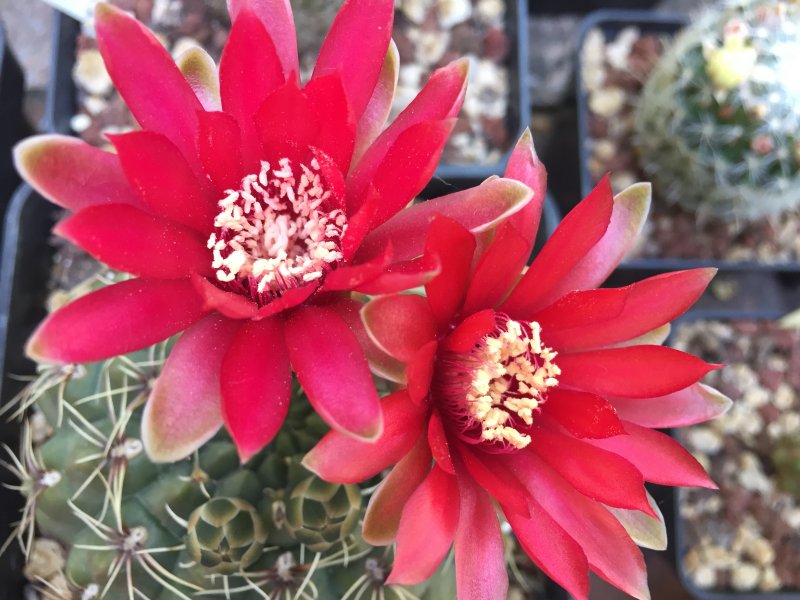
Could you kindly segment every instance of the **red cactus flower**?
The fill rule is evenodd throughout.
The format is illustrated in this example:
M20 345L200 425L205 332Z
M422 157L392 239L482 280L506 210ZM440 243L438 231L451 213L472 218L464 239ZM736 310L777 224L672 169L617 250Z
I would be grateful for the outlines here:
M364 523L364 539L378 546L396 542L396 558L388 583L413 584L429 578L454 542L459 600L504 600L508 586L501 533L492 500L497 502L523 548L535 563L576 598L587 598L589 569L636 598L649 598L643 558L635 543L663 548L666 542L663 521L643 483L715 487L700 465L672 439L650 428L679 426L706 420L724 411L730 401L697 381L715 367L690 355L661 346L671 321L695 303L715 272L708 268L660 275L623 288L597 289L632 245L649 208L649 186L637 184L613 198L607 178L568 215L521 278L520 269L530 247L533 206L503 223L491 240L471 234L448 217L435 219L426 248L442 257L442 273L426 285L427 296L390 294L369 302L361 312L375 368L405 387L383 399L385 431L375 444L369 446L331 431L305 458L304 464L328 481L359 482L395 465L371 499ZM535 199L544 191L544 172L527 137L516 150L507 174L532 186Z
M95 361L139 349L183 331L147 404L144 439L154 460L181 459L213 435L224 422L245 460L270 441L287 415L293 369L316 409L334 429L364 439L374 439L382 431L382 413L362 349L347 323L349 306L342 302L351 290L387 293L419 285L439 271L436 261L420 259L432 210L447 214L472 230L482 230L527 204L532 191L515 181L499 180L398 214L430 179L463 99L467 63L458 61L436 72L413 103L384 130L397 80L398 52L390 40L394 3L390 0L347 0L341 9L322 48L311 80L301 88L291 9L285 0L231 0L232 29L218 68L203 51L194 48L175 63L151 32L123 12L100 3L95 22L99 48L112 78L143 130L109 137L117 153L107 152L63 136L37 136L16 148L17 166L28 182L52 201L75 212L54 230L109 265L136 277L79 299L51 315L32 336L27 351L36 359L60 363Z

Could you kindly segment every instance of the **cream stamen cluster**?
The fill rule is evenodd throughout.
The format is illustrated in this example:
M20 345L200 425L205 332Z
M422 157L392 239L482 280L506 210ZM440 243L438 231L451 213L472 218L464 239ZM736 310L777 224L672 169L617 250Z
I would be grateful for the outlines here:
M553 362L558 354L541 343L541 326L537 322L523 323L508 319L498 332L486 337L474 350L471 357L475 362L472 379L467 390L467 411L473 422L481 426L481 440L491 442L501 442L518 449L526 447L531 441L530 436L517 430L515 420L519 419L527 426L532 426L534 413L544 400L548 389L558 385L559 367Z
M243 177L240 190L226 190L226 197L218 202L220 211L213 222L216 230L210 237L207 246L213 253L212 267L216 270L216 277L221 287L247 295L263 306L286 290L303 286L321 278L342 260L341 239L347 227L345 213L340 209L329 210L330 191L326 189L319 173L319 163L314 158L309 165L301 164L296 169L288 158L279 160L279 168L273 169L268 162L262 162L259 174Z

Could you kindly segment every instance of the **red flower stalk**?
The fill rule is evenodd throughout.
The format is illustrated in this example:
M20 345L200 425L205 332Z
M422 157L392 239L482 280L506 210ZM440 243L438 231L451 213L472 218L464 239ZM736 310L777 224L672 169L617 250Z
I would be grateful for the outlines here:
M485 229L528 203L532 191L515 181L500 180L401 212L430 179L463 99L467 63L458 61L436 72L413 103L385 129L397 81L398 53L390 39L394 5L391 0L348 0L343 5L322 48L311 80L301 88L292 14L287 0L231 0L232 29L218 68L203 50L192 49L175 63L153 34L125 13L101 3L95 12L98 44L111 77L143 130L109 137L117 153L107 152L63 136L39 136L21 143L16 150L17 165L24 178L50 200L75 212L54 230L105 263L136 277L79 299L50 316L31 337L27 352L39 360L61 363L96 361L146 347L184 330L151 394L145 413L144 440L152 458L166 461L182 458L210 438L225 421L244 461L270 441L287 415L293 368L314 407L334 429L369 441L382 431L382 413L363 352L348 323L350 290L384 294L420 285L440 271L436 257L421 258L432 211L445 213L474 232Z
M567 216L526 272L519 274L530 248L539 206L533 204L498 227L492 238L475 236L447 217L435 219L426 250L442 257L442 272L426 285L427 296L389 294L369 302L361 312L375 369L406 388L383 399L385 430L375 445L367 445L332 431L305 457L304 464L328 481L360 482L395 464L370 501L364 524L364 539L378 546L397 542L394 568L386 583L413 584L429 577L454 543L458 594L460 600L504 600L508 584L495 500L529 557L576 598L587 598L589 569L636 598L649 598L643 557L634 542L663 549L667 541L662 518L643 485L645 481L668 485L714 487L701 466L677 442L650 428L681 426L706 420L726 410L730 401L697 381L716 367L688 354L660 346L669 330L667 323L687 310L701 295L715 272L711 268L663 274L623 288L597 289L631 246L649 210L650 187L639 183L613 198L607 178ZM515 150L507 175L532 186L535 198L542 198L546 176L526 136Z

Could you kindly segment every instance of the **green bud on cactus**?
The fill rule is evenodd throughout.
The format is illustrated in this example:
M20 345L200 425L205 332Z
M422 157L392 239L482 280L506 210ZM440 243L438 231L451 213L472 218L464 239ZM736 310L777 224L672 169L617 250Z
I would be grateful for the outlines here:
M354 485L344 485L329 483L311 474L293 487L286 501L286 522L290 532L296 540L315 552L323 552L355 531L359 519L362 500L359 487Z
M267 538L266 530L261 518L252 505L240 499L221 497L211 499L193 512L188 521L186 545L191 557L214 573L231 574L245 569L257 560L260 556Z
M642 94L635 119L636 139L642 166L652 180L658 195L702 216L726 219L756 219L800 206L800 85L795 74L797 58L800 54L800 3L783 0L737 0L715 4L679 35L652 72Z

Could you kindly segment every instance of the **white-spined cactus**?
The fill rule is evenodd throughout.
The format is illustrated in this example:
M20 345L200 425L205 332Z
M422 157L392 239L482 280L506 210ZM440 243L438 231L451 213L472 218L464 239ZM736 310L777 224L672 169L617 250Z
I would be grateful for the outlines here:
M660 196L702 215L725 219L755 219L796 207L800 204L800 79L796 76L800 45L800 3L783 0L728 0L706 11L676 39L671 49L663 56L645 86L636 117L636 143L640 151L642 165L652 179Z

